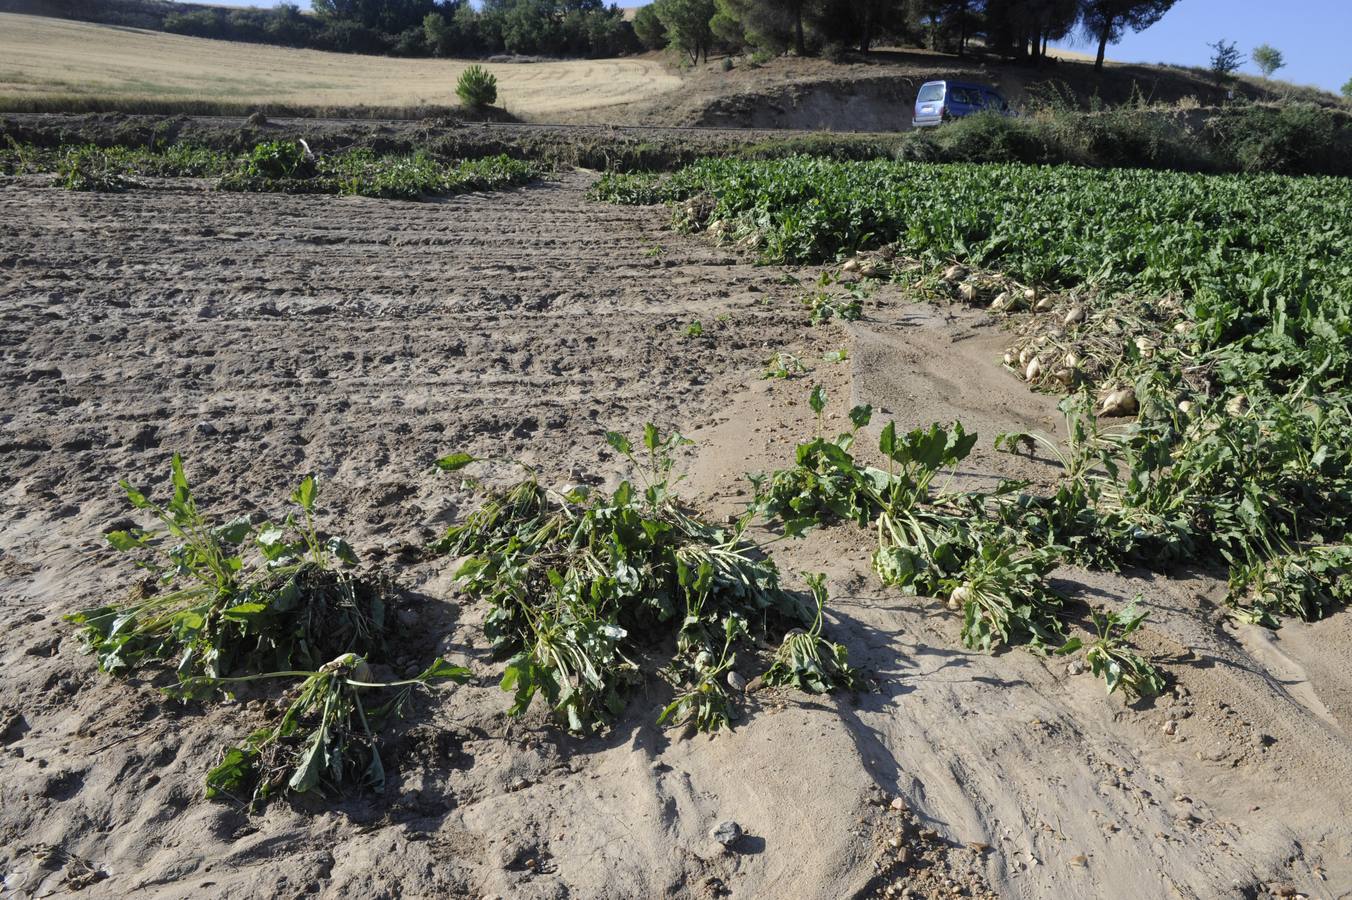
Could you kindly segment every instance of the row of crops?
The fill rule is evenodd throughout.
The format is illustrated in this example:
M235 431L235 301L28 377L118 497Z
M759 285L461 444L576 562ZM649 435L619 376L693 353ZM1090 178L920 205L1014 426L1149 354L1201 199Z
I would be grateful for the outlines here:
M144 178L167 177L210 178L219 190L308 194L334 194L410 200L516 187L538 179L545 171L537 164L500 155L467 160L445 160L425 152L386 154L360 148L321 154L312 153L303 141L284 140L259 143L241 155L185 144L157 148L107 147L81 145L46 148L18 144L11 140L7 148L0 148L0 174L55 173L54 184L69 190L116 193L142 186Z
M1352 181L1334 178L1247 177L1053 167L831 161L800 157L764 162L705 160L669 176L604 176L593 196L627 204L680 201L678 220L758 251L767 262L824 263L870 248L918 261L931 274L956 261L1029 284L1032 303L1004 291L990 304L1022 337L1005 362L1031 382L1065 392L1069 442L1053 448L1063 459L1063 483L1050 495L1028 495L1011 486L1005 499L986 498L967 528L994 518L1010 529L1023 549L1101 567L1132 563L1162 570L1188 561L1230 572L1230 603L1243 617L1275 626L1284 616L1316 619L1352 597L1352 548L1346 543L1352 507L1352 409L1348 385L1352 350ZM1135 416L1116 425L1093 415L1109 407ZM1024 447L1034 436L1002 436L1003 447ZM924 542L917 542L915 559L935 566ZM983 299L975 286L962 284L964 300ZM933 273L912 285L919 288L945 281ZM1082 360L1092 353L1099 365L1087 370ZM967 277L951 265L948 282ZM1057 380L1037 377L1057 366Z

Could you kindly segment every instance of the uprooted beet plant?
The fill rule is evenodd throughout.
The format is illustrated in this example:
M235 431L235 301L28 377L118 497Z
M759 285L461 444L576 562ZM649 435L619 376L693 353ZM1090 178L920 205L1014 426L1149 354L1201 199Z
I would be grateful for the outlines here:
M587 731L611 722L663 657L660 673L676 694L659 719L708 731L729 726L736 713L732 673L753 663L758 646L783 644L770 669L771 680L821 692L854 684L844 648L823 637L821 608L826 595L819 581L813 582L815 605L783 587L776 566L747 536L750 513L724 528L707 524L683 505L672 493L674 454L687 440L648 425L638 450L618 432L607 435L610 446L633 464L639 484L626 479L609 495L575 488L560 492L542 485L535 470L511 488L494 494L437 543L441 551L465 559L456 573L465 593L489 605L484 629L496 652L510 659L501 686L515 695L511 713L521 715L538 696L570 731ZM441 468L456 471L476 460L464 453L441 459Z
M756 490L755 507L790 535L800 535L813 526L848 520L875 533L876 547L871 563L881 582L913 595L948 596L951 607L963 614L962 640L967 646L986 650L1017 644L1042 649L1058 645L1065 635L1057 614L1063 600L1045 584L1045 576L1055 562L1055 554L1021 545L986 509L986 496L936 488L935 480L967 457L978 438L965 432L960 423L901 432L890 421L881 431L878 448L887 468L878 468L858 461L852 452L859 430L871 422L872 408L862 405L850 410L851 430L829 439L821 431L826 397L819 386L810 395L810 405L818 417L818 436L797 446L794 466L768 475L751 476Z
M126 173L124 167L114 156L99 148L93 146L71 147L55 163L56 174L54 184L67 190L85 192L120 193L136 185Z
M377 731L388 720L403 715L413 689L442 679L462 683L470 678L469 670L438 659L415 678L385 683L373 682L368 664L361 656L348 652L312 671L281 672L227 679L206 679L214 687L283 677L303 679L276 720L250 734L242 744L227 747L220 762L206 775L207 798L229 798L256 805L284 789L298 793L339 789L347 783L358 783L378 792L384 789L386 774L377 743ZM363 698L373 694L382 699L373 705Z
M1145 386L1139 415L1131 422L1107 427L1092 417L1088 395L1074 395L1063 401L1069 437L1064 445L1033 435L1002 435L998 445L1010 450L1032 440L1051 450L1063 467L1057 489L1049 495L1009 495L1001 517L1037 542L1066 546L1070 559L1110 568L1126 561L1161 569L1182 562L1201 562L1230 570L1229 604L1243 619L1274 627L1286 616L1314 620L1345 604L1352 595L1352 555L1345 538L1352 515L1352 483L1349 479L1349 449L1339 436L1348 430L1348 410L1340 404L1270 398L1253 406L1202 400L1181 410Z
M1083 649L1085 661L1094 675L1103 679L1110 694L1120 689L1130 697L1153 696L1162 693L1165 687L1165 680L1158 668L1130 647L1126 639L1140 628L1147 616L1138 609L1139 596L1126 606L1116 611L1090 613L1096 635L1087 642L1077 637L1069 640L1056 651L1059 656L1078 652Z
M788 536L800 535L810 528L846 520L871 531L877 540L872 565L881 582L913 595L947 598L947 608L961 616L960 638L967 647L989 652L1007 646L1024 646L1037 653L1072 653L1083 645L1079 638L1068 638L1064 617L1065 599L1047 582L1052 569L1073 557L1072 548L1056 542L1067 537L1058 529L1035 530L1024 518L1031 518L1021 482L1005 482L988 492L946 490L935 482L969 455L977 440L956 423L946 427L937 424L900 433L892 421L881 429L877 448L886 468L860 463L854 452L859 431L871 422L872 408L862 405L850 410L851 429L830 439L823 434L825 392L818 386L812 391L808 403L817 416L817 436L797 446L794 466L766 475L751 476L756 492L755 507ZM1146 616L1133 610L1098 621L1099 639L1086 654L1092 671L1107 682L1110 692L1120 686L1135 695L1154 695L1165 687L1157 668L1127 646L1125 639L1142 625Z
M290 498L297 508L278 523L254 523L244 516L218 523L200 509L186 477L181 457L172 457L172 495L164 505L125 481L121 484L132 506L156 519L156 526L113 531L105 537L116 550L138 554L137 564L152 577L128 599L84 610L66 617L80 626L82 637L103 671L124 673L150 662L172 662L180 679L302 667L314 668L343 653L379 654L383 649L386 604L391 588L384 580L358 578L347 569L358 561L349 544L337 537L322 538L315 526L316 483L313 477L303 479Z
M207 796L262 801L284 787L299 794L322 787L336 789L353 780L379 790L385 774L376 743L376 730L404 710L413 687L444 679L463 681L469 673L438 660L416 678L385 685L372 681L368 662L382 659L387 639L386 610L393 586L384 577L364 578L352 573L358 559L345 540L321 535L316 524L317 482L311 475L302 479L290 498L295 508L279 522L255 522L243 517L218 522L200 509L177 453L172 460L172 496L161 504L125 481L121 484L132 506L155 520L154 526L111 531L106 538L113 547L138 556L137 564L151 575L129 598L69 615L103 671L122 675L156 664L172 666L177 680L164 693L180 699L211 699L245 684L264 689L300 679L296 695L274 722L254 732L242 746L229 746L207 777ZM367 691L379 698L373 707L362 699Z

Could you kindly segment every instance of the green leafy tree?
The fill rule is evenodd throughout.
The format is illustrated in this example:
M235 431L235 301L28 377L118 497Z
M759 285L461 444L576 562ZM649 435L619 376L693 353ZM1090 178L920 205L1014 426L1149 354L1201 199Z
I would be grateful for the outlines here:
M409 29L421 27L426 14L435 10L435 0L312 0L312 9L320 17L336 21L356 23L368 29L394 35Z
M270 11L265 29L268 39L278 43L290 45L299 45L304 43L310 35L310 25L307 17L302 15L298 6L288 3L282 3Z
M807 49L805 14L807 5L805 0L718 0L716 23L718 38L728 43L740 33L744 45L779 54L791 48L805 56Z
M715 0L715 13L711 20L710 25L714 41L721 46L730 50L738 50L748 46L748 40L741 21L734 9L730 7L727 0Z
M1252 51L1251 58L1260 70L1265 78L1271 78L1274 73L1285 66L1284 57L1281 51L1267 44L1261 44Z
M1082 3L1089 0L986 0L980 6L981 17L976 16L976 3L971 6L947 0L917 4L913 1L913 5L927 6L937 11L938 18L936 40L943 46L960 46L965 43L964 30L984 31L985 43L993 49L1023 58L1045 59L1048 42L1067 37L1078 21L1093 40L1101 38L1102 27L1082 20ZM1122 26L1120 19L1114 18L1110 35L1114 41L1119 37ZM927 22L917 19L915 26L922 31ZM1118 11L1104 8L1103 12L1118 16Z
M668 37L666 29L661 20L653 4L641 7L637 12L633 23L633 27L638 39L645 49L655 50L666 46L668 42Z
M1108 43L1117 43L1128 31L1139 32L1156 23L1174 4L1177 0L1084 0L1082 12L1082 27L1099 42L1095 65L1096 70L1102 70Z
M500 34L485 29L483 19L479 12L467 2L459 5L451 19L455 34L459 36L462 46L462 52L473 53L499 49L500 44Z
M453 30L451 22L440 12L429 12L423 19L424 40L427 46L433 53L439 56L446 56L450 55L453 42Z
M690 56L692 62L698 62L701 56L707 61L708 50L713 38L710 23L716 11L714 0L659 0L654 4L657 14L668 35L671 46Z
M1344 98L1352 102L1352 78L1349 79L1341 88L1341 93Z
M497 16L503 48L509 53L530 55L558 53L562 49L563 35L560 11L552 0L502 0L491 4L486 2L484 6L485 11L492 9Z

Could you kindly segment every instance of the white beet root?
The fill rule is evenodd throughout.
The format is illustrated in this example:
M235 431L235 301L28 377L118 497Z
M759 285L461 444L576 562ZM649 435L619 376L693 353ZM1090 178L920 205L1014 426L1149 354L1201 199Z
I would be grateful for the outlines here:
M1114 391L1106 395L1101 402L1098 415L1108 417L1117 417L1133 415L1138 411L1139 407L1134 388L1126 387Z

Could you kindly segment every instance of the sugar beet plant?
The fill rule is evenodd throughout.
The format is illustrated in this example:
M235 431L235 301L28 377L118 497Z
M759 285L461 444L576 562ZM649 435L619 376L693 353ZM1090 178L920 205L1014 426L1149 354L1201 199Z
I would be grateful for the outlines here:
M1068 310L1033 290L1034 341L1006 362L1031 383L1075 393L1089 374L1103 390L1095 402L1074 399L1066 476L1052 497L1010 497L1003 514L1007 525L1071 550L1078 561L1110 566L1128 560L1161 568L1186 560L1230 570L1230 604L1245 618L1275 626L1283 616L1318 617L1345 603L1352 460L1352 273L1345 248L1352 245L1352 183L1345 179L1229 176L1057 167L833 161L802 156L772 161L706 160L639 187L613 181L597 188L616 202L677 202L676 219L696 229L717 221L721 238L738 240L753 232L767 261L828 262L860 249L882 248L939 269L957 261L1010 275L1021 282L1082 293ZM1122 430L1094 426L1093 411L1136 418ZM1012 316L1008 295L991 304Z
M1280 397L1252 406L1202 401L1183 412L1143 391L1143 407L1135 421L1106 427L1090 414L1090 398L1080 393L1064 400L1068 438L1064 445L1034 437L1061 460L1063 473L1055 492L1043 496L1009 491L998 508L1003 520L1033 541L1066 547L1069 558L1089 565L1112 567L1124 562L1161 568L1181 561L1204 561L1230 571L1230 605L1245 619L1274 627L1286 616L1317 619L1348 602L1352 554L1345 539L1352 516L1352 450L1343 442L1349 430L1346 405L1305 400L1297 406ZM996 446L1015 450L1026 435L1001 435Z
M137 589L129 599L68 615L105 672L123 675L158 663L172 665L177 679L165 692L180 699L210 699L249 683L264 689L299 680L297 693L274 722L254 732L242 746L228 747L207 777L207 795L258 802L284 789L296 792L339 788L353 780L380 790L385 771L375 741L379 726L403 712L413 687L444 679L464 681L468 672L438 659L415 679L387 684L372 682L368 660L379 661L386 650L386 606L393 586L384 578L358 578L349 568L358 562L350 546L340 538L322 536L316 527L317 482L304 477L290 497L295 508L280 522L255 523L244 517L218 523L200 509L178 454L172 457L171 498L161 505L125 481L121 484L132 506L156 519L157 526L109 532L107 539L114 548L140 556L136 564L151 574L150 584Z
M257 144L239 158L217 151L182 143L160 148L101 147L85 145L45 148L22 145L10 140L7 147L0 149L0 173L56 172L55 185L76 191L121 192L140 185L136 178L157 177L214 178L220 190L348 195L413 200L476 191L492 191L525 185L540 178L545 172L538 164L499 155L477 159L443 160L423 150L408 154L384 154L361 148L314 155L302 141L274 141Z
M1067 655L1083 650L1085 661L1094 675L1103 679L1110 694L1120 689L1130 697L1154 696L1162 693L1165 687L1165 679L1159 669L1130 647L1126 639L1140 628L1146 619L1146 614L1138 609L1140 597L1138 596L1122 609L1105 613L1096 612L1090 613L1096 635L1087 642L1079 638L1071 638L1056 651L1058 655Z
M132 506L157 520L157 527L112 531L106 538L117 550L139 554L138 566L151 573L152 587L129 600L84 610L67 617L81 627L82 638L105 672L129 672L149 662L172 662L180 680L302 667L314 668L343 653L379 654L383 649L385 609L390 587L384 581L359 579L344 569L358 562L350 546L340 538L322 539L315 527L316 481L305 477L290 498L298 509L280 522L255 524L243 516L219 524L201 510L188 483L181 458L175 454L172 464L172 497L162 506L126 481L121 484Z
M511 158L504 155L447 163L422 150L411 154L377 154L365 148L315 156L297 142L285 141L260 144L232 171L225 173L218 183L221 190L337 194L409 200L475 191L496 190L523 185L539 178L542 173L536 164Z
M215 688L279 678L302 679L276 720L252 732L242 744L226 747L220 762L206 774L207 798L229 798L255 806L284 790L300 793L340 788L346 783L357 782L379 793L385 786L386 774L376 738L380 725L403 714L415 688L446 680L462 683L470 679L469 670L438 659L415 678L385 683L375 683L365 659L354 652L341 655L313 671L293 671L220 679L201 679ZM363 699L375 693L381 702Z
M881 429L877 451L886 462L885 470L859 462L852 452L860 430L870 423L872 410L864 405L850 411L851 429L831 439L822 434L825 393L818 385L808 399L818 421L816 438L798 445L793 467L769 474L751 476L756 492L754 507L791 537L811 528L846 521L871 530L877 541L872 567L883 583L914 595L947 598L948 609L961 615L961 640L967 647L988 652L1010 646L1024 646L1036 652L1072 653L1085 646L1080 638L1067 638L1062 597L1047 584L1051 569L1073 557L1073 549L1030 526L1021 482L1006 482L989 492L935 490L935 480L967 457L977 440L956 423L900 433L891 421ZM1147 618L1133 608L1098 621L1099 639L1085 654L1093 673L1105 679L1111 692L1119 687L1138 697L1161 692L1165 681L1157 668L1130 648L1126 640Z
M676 694L659 719L711 731L729 725L737 711L727 676L736 663L751 659L758 646L801 629L772 668L774 680L822 692L854 683L843 648L823 638L821 612L825 591L814 581L816 608L782 586L776 565L746 537L750 514L723 529L709 525L683 507L671 490L674 452L687 441L648 425L638 449L624 435L609 433L608 444L633 465L638 483L626 479L610 494L592 494L577 488L561 494L542 485L533 469L512 488L494 494L436 545L441 551L464 559L456 574L466 594L489 605L485 631L495 650L509 659L501 687L515 695L511 713L522 714L538 696L569 730L586 731L605 725L621 712L652 658L670 657L660 672ZM441 468L452 472L476 461L464 453L441 459Z
M852 452L859 430L871 422L872 409L865 405L850 411L851 430L829 439L821 431L826 397L819 385L811 394L810 405L818 417L818 436L797 446L793 467L752 478L756 491L755 508L782 527L786 535L800 535L811 527L847 520L872 531L877 539L872 564L882 583L915 595L948 597L952 606L963 613L962 641L970 647L988 650L1016 643L1042 649L1058 645L1064 633L1057 614L1062 599L1045 585L1044 576L1057 559L1054 551L1025 548L985 510L985 496L935 489L935 479L968 456L978 438L965 432L960 423L901 432L890 422L881 430L878 448L887 468L877 468L858 461Z

